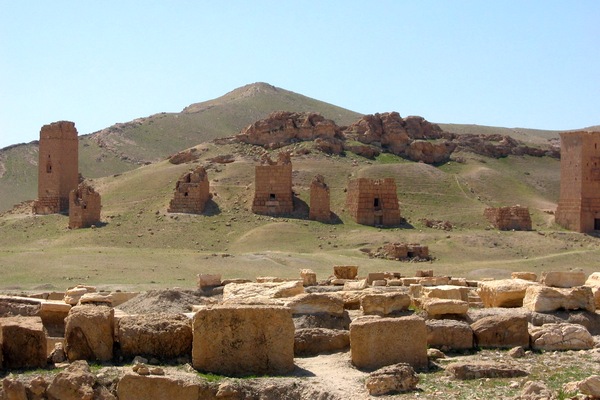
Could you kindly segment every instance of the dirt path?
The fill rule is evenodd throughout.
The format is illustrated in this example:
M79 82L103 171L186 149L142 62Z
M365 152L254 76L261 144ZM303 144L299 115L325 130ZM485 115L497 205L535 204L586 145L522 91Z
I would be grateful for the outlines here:
M306 378L315 390L328 393L331 399L369 399L370 397L364 385L364 380L368 375L368 373L362 372L353 367L350 362L350 352L341 352L339 353L329 354L303 358L296 358L295 363L302 371L300 375Z

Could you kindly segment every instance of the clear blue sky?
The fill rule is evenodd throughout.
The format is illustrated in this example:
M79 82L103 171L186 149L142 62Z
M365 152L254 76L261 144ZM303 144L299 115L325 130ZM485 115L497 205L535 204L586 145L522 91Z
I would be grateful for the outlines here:
M431 121L545 129L571 129L600 124L600 0L558 1L548 0L400 1L258 1L18 1L0 0L0 147L37 139L41 125L63 119L74 121L80 134L87 134L114 124L161 112L178 112L191 103L212 99L245 84L261 81L362 113L397 111L403 116L420 115Z

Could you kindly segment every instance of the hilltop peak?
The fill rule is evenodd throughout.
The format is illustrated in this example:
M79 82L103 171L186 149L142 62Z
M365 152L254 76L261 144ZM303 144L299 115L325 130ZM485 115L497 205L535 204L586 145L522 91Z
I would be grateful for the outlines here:
M192 104L184 108L181 112L188 113L193 113L203 111L214 106L246 98L250 98L262 94L274 94L284 90L264 82L255 82L257 83L248 84L233 90L218 98L211 100Z

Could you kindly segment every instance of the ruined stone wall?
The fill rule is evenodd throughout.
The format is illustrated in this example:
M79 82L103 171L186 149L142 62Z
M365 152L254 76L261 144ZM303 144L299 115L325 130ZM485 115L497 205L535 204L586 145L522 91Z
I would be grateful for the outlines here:
M69 203L69 228L73 229L90 227L90 226L98 224L100 221L101 209L101 196L90 186L84 183L83 183L78 186L78 188L70 192Z
M556 211L556 222L565 228L580 232L589 232L600 229L600 132L565 132L561 133L561 163L560 196L558 207Z
M377 179L360 178L349 181L347 193L346 206L352 218L359 224L375 226L381 225L386 226L392 226L400 224L401 219L396 190L395 180L393 178Z
M326 184L322 175L316 175L312 182L310 189L310 202L309 219L324 222L331 222L330 197L330 191L328 185Z
M209 180L205 169L201 165L193 171L186 173L177 181L173 198L170 202L168 212L175 213L189 213L200 214L204 211L206 204L211 197L210 193Z
M526 231L532 229L532 223L528 207L514 206L511 207L487 208L484 211L484 217L496 228L500 230L517 230Z
M78 162L78 135L74 122L60 121L42 127L40 133L38 171L38 200L34 203L33 212L37 214L49 214L68 211L69 203L69 196L71 191L77 189L79 183Z
M285 153L280 153L277 162L273 162L267 157L263 160L263 164L255 167L255 194L252 207L252 212L257 214L272 215L285 215L293 212L292 173L292 166L289 154Z

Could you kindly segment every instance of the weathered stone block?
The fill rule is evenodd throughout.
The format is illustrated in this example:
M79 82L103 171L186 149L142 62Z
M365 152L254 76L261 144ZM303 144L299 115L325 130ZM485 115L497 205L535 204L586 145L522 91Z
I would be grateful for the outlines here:
M217 387L210 389L209 385L203 385L187 380L174 378L167 376L158 376L152 375L148 376L144 376L129 373L124 375L120 380L117 387L118 400L136 400L140 399L149 400L178 399L176 400L195 400L209 398L216 398Z
M316 314L323 313L338 316L342 316L344 312L344 301L340 296L328 293L311 293L307 294L301 294L294 297L289 301L284 304L290 308L293 314Z
M534 285L538 285L537 283L520 279L505 279L503 280L480 282L478 288L478 293L485 307L521 307L523 304L523 299L525 296L525 292L528 287Z
M441 319L443 320L426 320L427 332L427 342L428 346L439 349L458 350L473 349L474 340L473 331L468 323L462 321L448 320Z
M90 306L86 305L73 307L65 320L65 352L69 361L80 360L90 360L107 361L112 359L113 355L114 329L114 310L104 306Z
M2 351L2 366L7 369L32 368L41 368L46 366L47 362L47 345L45 331L40 317L24 317L19 316L15 317L0 318L0 340Z
M536 274L532 272L512 272L511 274L511 278L514 279L519 279L531 281L537 281L537 274Z
M295 331L294 354L297 356L313 356L323 353L327 353L344 350L348 348L350 344L349 331L320 328L307 328L305 329L299 329Z
M531 311L542 312L556 311L560 309L571 310L582 310L595 311L595 301L591 287L584 286L569 288L559 288L544 286L532 286L527 289L523 302L523 307Z
M428 298L450 299L455 300L468 301L469 292L469 288L465 286L442 285L440 286L433 286L429 287L427 286L422 288L421 295Z
M378 315L385 316L397 312L407 310L411 303L411 299L408 293L398 292L392 292L388 293L374 293L365 295L361 299L361 307L365 315Z
M436 316L450 314L466 314L469 308L469 304L467 301L447 299L429 298L424 298L421 302L421 306L428 315L432 316Z
M223 295L223 304L266 304L270 303L277 304L283 303L276 300L295 296L304 292L302 281L290 281L279 283L230 283L224 286Z
M358 266L334 266L334 274L336 278L341 279L355 279L358 273Z
M528 322L526 316L508 315L499 314L482 318L471 324L475 339L476 346L491 348L511 348L519 346L529 348L529 343Z
M585 327L576 324L562 323L551 323L532 327L529 332L531 337L532 348L538 350L579 350L590 349L594 347L594 339Z
M197 274L197 287L201 289L203 288L220 286L221 284L221 274Z
M294 326L290 309L286 307L244 306L216 306L211 308L199 311L195 315L193 321L193 337L192 360L194 368L204 371L228 375L269 374L284 374L294 369Z
M350 325L351 358L353 363L357 368L376 369L388 365L399 363L407 363L416 368L421 368L427 366L427 331L425 322L422 318L413 316L395 318L361 317L356 319Z
M409 364L396 364L381 368L371 373L365 381L365 385L371 396L375 396L398 393L415 390L418 383L419 379L414 370Z
M192 332L191 321L184 315L160 313L152 313L133 316L124 316L119 319L118 328L118 338L123 356L131 358L138 356L153 357L161 359L170 359L190 354L192 347Z
M586 281L587 275L582 271L552 271L548 272L543 272L539 282L547 286L562 288L569 288L584 285Z
M302 269L300 274L303 282L303 286L307 287L308 286L313 286L317 285L317 276L315 272L313 270L309 269Z

